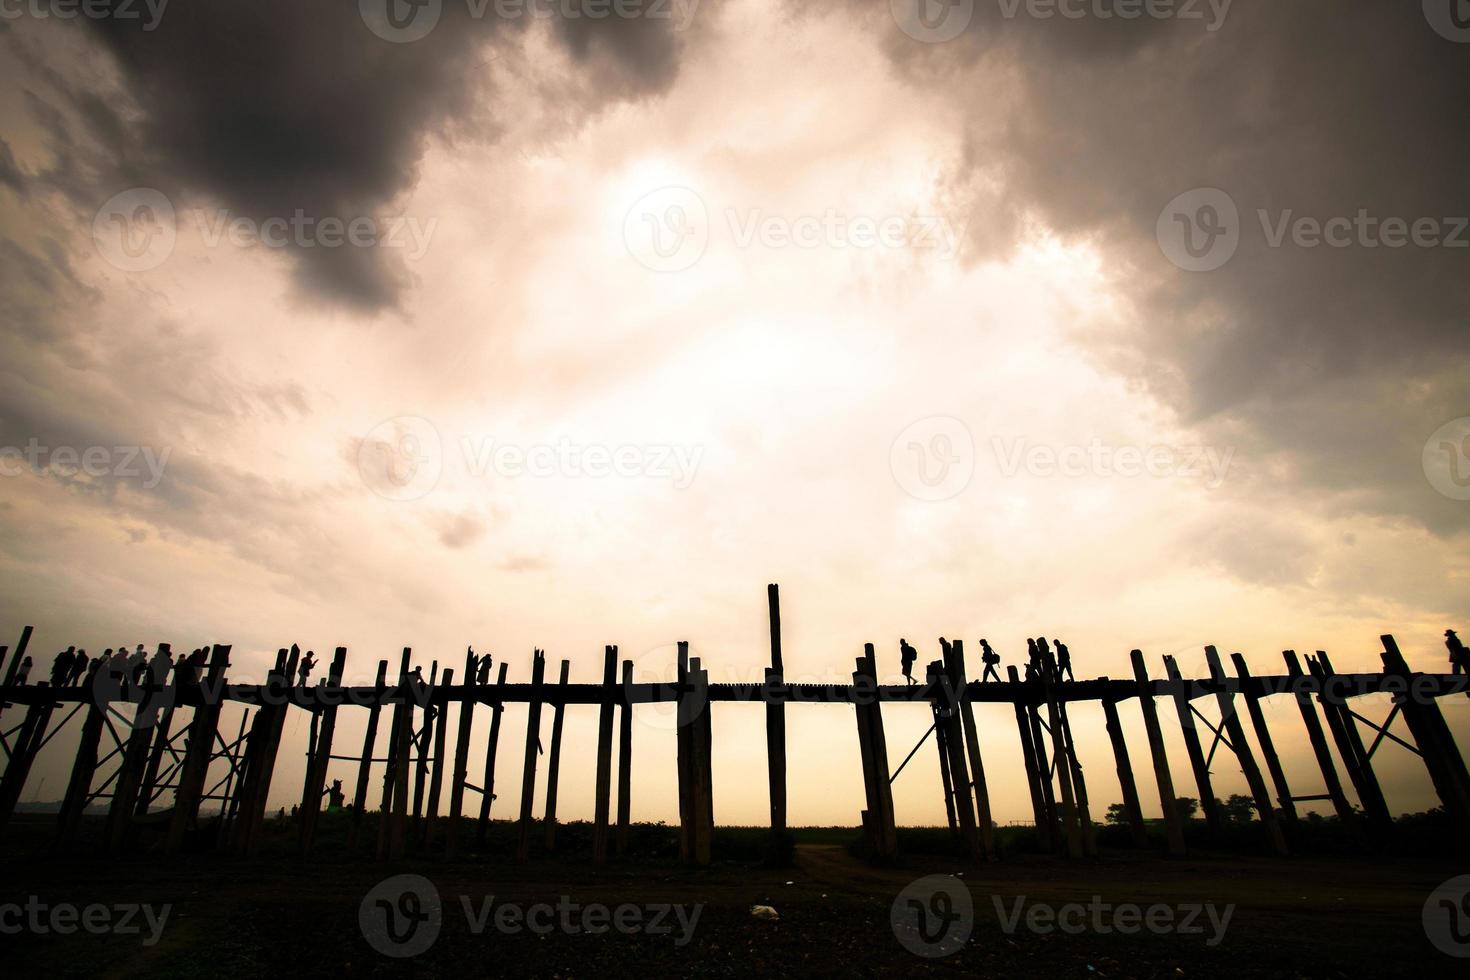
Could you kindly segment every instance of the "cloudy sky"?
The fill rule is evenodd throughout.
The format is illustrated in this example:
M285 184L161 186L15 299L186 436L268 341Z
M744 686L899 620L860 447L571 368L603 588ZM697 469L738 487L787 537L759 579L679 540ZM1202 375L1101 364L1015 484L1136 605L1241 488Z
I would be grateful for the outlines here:
M506 0L100 4L89 19L46 0L7 1L0 12L0 560L4 633L34 623L38 664L66 645L233 643L235 677L259 676L279 646L346 647L355 678L401 649L456 667L469 643L527 678L533 645L595 681L607 642L649 678L666 672L685 638L719 681L757 678L766 660L765 583L782 584L788 676L841 681L867 641L895 675L900 635L935 657L938 636L988 639L1013 663L1031 634L1065 638L1083 674L1123 676L1133 647L1200 671L1207 642L1277 673L1282 649L1329 650L1338 669L1376 670L1379 633L1393 632L1416 667L1443 669L1442 630L1470 625L1470 355L1466 354L1470 37L1447 2L1004 0L562 2L543 16ZM791 711L791 822L853 824L863 803L851 707ZM715 711L716 819L754 824L766 814L762 709L736 705ZM653 712L636 731L634 817L672 820L672 730ZM1029 818L1010 709L980 712L998 820ZM591 815L595 710L569 711L561 813ZM895 786L901 823L943 821L934 763L926 752ZM1096 810L1118 798L1099 711L1075 713ZM1389 744L1378 768L1396 810L1433 805L1420 762ZM1292 704L1269 713L1299 792L1321 792ZM294 803L307 720L293 715L271 805ZM516 810L524 712L508 710L500 814ZM43 757L25 797L59 798L69 750L63 737ZM895 764L928 725L923 709L886 713ZM1234 764L1217 759L1217 791L1245 791ZM1470 733L1464 706L1445 707L1463 743ZM362 720L343 715L341 745L359 741ZM1191 785L1176 741L1175 783Z

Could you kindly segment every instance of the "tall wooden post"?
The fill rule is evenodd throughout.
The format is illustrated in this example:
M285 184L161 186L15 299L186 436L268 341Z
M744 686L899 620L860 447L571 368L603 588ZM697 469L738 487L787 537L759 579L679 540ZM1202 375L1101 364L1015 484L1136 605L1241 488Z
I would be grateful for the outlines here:
M548 854L555 850L557 796L558 792L559 764L565 706L565 687L568 683L570 662L563 659L560 669L559 685L561 689L562 696L554 706L551 741L549 758L544 821L545 827L545 844Z
M1063 835L1070 857L1083 857L1087 851L1081 817L1074 792L1074 778L1075 770L1053 679L1057 676L1050 649L1039 644L1043 652L1043 668L1041 672L1041 681L1052 742L1052 751L1061 799L1060 811Z
M0 829L5 826L18 803L36 755L45 739L46 731L55 706L49 699L42 699L30 704L13 745L8 763L3 776L0 780ZM43 682L37 686L44 689L49 686ZM146 740L143 747L146 753Z
M787 802L785 724L785 702L772 693L784 683L784 673L778 584L768 584L768 602L770 637L771 665L765 672L766 698L766 735L767 741L770 824L773 835L784 835L787 825Z
M1060 813L1052 779L1053 766L1049 759L1043 727L1040 716L1040 703L1027 705L1026 713L1031 732L1031 740L1036 756L1038 768L1038 782L1048 818L1048 833L1059 849L1063 842Z
M434 730L441 715L432 695L419 704L418 688L414 688L415 700L423 710L423 720L422 727L413 741L413 748L416 753L414 791L412 813L416 824L422 816L429 769L429 759ZM438 687L438 662L433 660L431 667L429 691L433 692Z
M56 853L66 853L75 843L97 765L100 736L104 725L105 708L95 702L89 705L80 734L77 749L58 821L58 834L54 847Z
M157 682L169 687L171 694L158 719L153 737L153 743L139 788L135 814L140 817L145 816L154 798L157 780L165 753L171 751L171 740L172 722L180 692L180 673L178 665L173 665L169 676Z
M945 741L953 792L955 811L961 840L970 857L979 857L983 852L976 826L973 801L965 755L964 737L957 702L958 696L952 685L943 660L930 664L930 677L931 689L939 707L939 717L945 731Z
M369 711L363 746L356 780L352 814L350 824L348 846L349 850L355 850L363 818L367 808L367 796L372 763L374 755L380 716L386 693L386 675L388 663L385 659L378 664L375 682L375 692ZM384 806L379 820L386 820L387 810Z
M1222 813L1213 790L1208 766L1199 737L1192 709L1191 693L1186 682L1182 679L1175 660L1172 656L1164 656L1164 662L1179 720L1187 753L1200 794L1200 806L1205 816L1209 832L1217 835L1222 825Z
M1278 756L1260 703L1262 695L1252 684L1252 677L1241 653L1237 652L1230 655L1243 694L1256 736L1277 793L1277 801L1288 824L1294 825L1298 818L1293 798L1282 765Z
M437 700L434 730L432 770L425 817L424 836L426 849L434 843L442 791L444 772L447 765L446 748L449 696L454 674L453 668L445 670L441 688L436 689Z
M1296 701L1313 750L1324 780L1325 790L1342 825L1351 831L1357 827L1357 817L1346 797L1329 749L1328 744L1310 694L1303 688L1304 676L1295 650L1285 650L1283 654Z
M530 835L534 798L534 789L539 741L542 690L545 670L545 656L538 648L533 655L531 699L528 706L528 719L523 770L517 861L528 862L530 854Z
M953 640L944 660L958 707L974 793L980 845L986 859L993 861L997 858L994 827L987 785L972 703L966 695L968 683L964 659L962 640Z
M414 719L415 693L411 688L410 660L411 648L405 647L401 655L398 691L390 728L389 763L390 784L385 786L384 813L387 836L380 835L380 850L389 861L397 861L406 853L409 800L411 789L411 761Z
M633 682L633 662L625 659L622 663L622 696L619 737L618 801L617 812L616 853L621 858L629 847L630 829L632 745L632 705L629 695Z
M1222 722L1253 797L1260 819L1274 850L1284 857L1289 851L1265 782L1248 743L1217 651L1214 646L1205 646L1205 653L1212 678L1218 685L1216 694Z
M1323 689L1318 699L1346 769L1358 795L1373 836L1381 842L1393 834L1393 821L1370 760L1363 745L1356 724L1341 696L1329 690L1334 672L1325 652L1318 650L1316 659L1308 658L1308 667Z
M1380 638L1384 648L1381 656L1385 669L1385 676L1399 678L1404 684L1407 692L1395 696L1394 700L1404 717L1447 814L1462 828L1470 823L1470 775L1437 703L1430 697L1416 697L1412 692L1419 675L1411 670L1403 657L1393 636L1385 634Z
M691 861L702 866L710 864L713 829L712 777L711 760L711 714L708 693L708 673L701 667L699 658L692 658L689 663L688 677L693 697L692 704L699 713L687 723L690 730L690 781L689 806L691 817L690 837Z
M320 689L330 701L324 706L313 709L313 720L320 718L318 733L308 760L299 819L300 848L304 858L310 853L319 816L326 777L332 751L338 705L340 698L341 681L345 667L346 647L336 647L329 669L326 687Z
M182 846L186 832L197 822L197 815L213 751L223 699L224 675L231 647L227 645L213 645L203 685L191 684L187 688L197 700L189 727L183 763L180 770L165 849L167 853L176 853ZM84 786L81 790L83 806L88 788ZM92 762L95 767L95 739Z
M452 859L457 853L465 787L467 777L475 700L474 693L477 683L477 660L473 652L467 652L464 679L465 696L460 703L454 767L452 774L445 854Z
M477 825L477 845L484 845L490 817L492 803L496 796L494 791L496 760L501 723L504 705L502 698L508 665L502 662L497 674L495 699L492 703L491 725L486 750L486 754L482 784L481 804Z
M133 720L113 786L114 791L106 822L104 852L110 855L120 853L125 849L131 827L139 789L147 761L153 728L158 718L159 708L152 698L146 695L136 706ZM32 706L32 710L39 708L38 704Z
M1183 831L1183 819L1177 808L1176 797L1156 708L1153 686L1148 676L1142 652L1134 649L1130 655L1135 677L1138 683L1141 709L1151 753L1156 782L1160 796L1168 850L1170 854L1178 856L1186 853Z
M694 702L689 690L689 657L687 641L678 641L676 667L676 760L680 829L679 840L681 861L688 863L693 859L693 836L694 816L692 807L694 798L693 777L693 734L691 726L694 719Z
M857 660L853 678L856 701L855 708L864 775L867 807L865 825L873 852L880 857L892 857L897 853L896 820L891 788L891 778L880 704L877 696L878 680L873 644L866 644L864 656Z
M1033 743L1029 717L1023 698L1017 697L1012 703L1015 714L1022 751L1028 789L1033 811L1033 817L1038 837L1038 845L1043 852L1051 852L1053 844L1053 829L1041 790L1039 769ZM1016 666L1007 666L1008 681L1014 686L1021 684Z
M1126 740L1117 710L1117 702L1113 697L1105 695L1102 700L1106 726L1115 758L1115 764L1123 800L1124 813L1128 823L1134 845L1141 848L1147 846L1148 838ZM1108 678L1101 678L1106 683Z
M617 646L605 646L603 681L599 717L593 840L593 864L606 863L608 852L608 833L612 770L612 743L615 699L617 695Z

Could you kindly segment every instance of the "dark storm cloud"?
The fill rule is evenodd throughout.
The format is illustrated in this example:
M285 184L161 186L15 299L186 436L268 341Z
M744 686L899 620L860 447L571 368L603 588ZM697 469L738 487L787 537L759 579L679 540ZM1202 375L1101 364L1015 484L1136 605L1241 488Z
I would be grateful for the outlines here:
M1136 330L1098 342L1120 368L1142 378L1193 424L1232 424L1258 460L1271 457L1293 480L1334 492L1352 507L1411 515L1444 532L1464 525L1464 504L1437 496L1421 474L1420 453L1427 435L1450 418L1470 413L1470 374L1466 340L1470 293L1470 232L1459 230L1460 247L1368 247L1355 224L1347 247L1271 245L1266 229L1300 218L1432 219L1449 235L1470 212L1470 131L1463 101L1470 85L1470 44L1454 43L1432 29L1420 3L1236 0L1212 32L1204 20L1099 18L1095 3L1069 5L1087 12L1078 19L1028 17L1026 5L977 0L967 31L950 42L928 45L882 24L885 48L919 83L952 90L969 105L971 173L1002 181L1003 194L983 197L992 245L1015 238L1024 215L1036 215L1065 236L1099 243L1139 311ZM1165 259L1154 233L1161 212L1177 195L1195 188L1221 188L1239 206L1241 239L1235 256L1214 272L1183 272Z
M95 135L127 168L125 187L139 182L171 193L201 193L256 222L303 212L312 219L373 217L413 184L426 137L481 132L484 121L475 110L484 85L483 50L498 32L523 31L532 17L498 18L492 4L477 18L465 2L446 2L433 29L421 39L397 44L370 31L356 3L263 0L241 3L208 1L170 5L153 30L141 30L138 21L106 18L90 22L122 69L124 90L143 112L135 121L91 91L73 97ZM555 30L576 62L599 80L599 96L609 101L647 93L670 81L676 72L677 40L668 19L610 19L559 22ZM368 310L394 305L407 276L401 262L387 257L382 248L298 248L299 283L310 293Z

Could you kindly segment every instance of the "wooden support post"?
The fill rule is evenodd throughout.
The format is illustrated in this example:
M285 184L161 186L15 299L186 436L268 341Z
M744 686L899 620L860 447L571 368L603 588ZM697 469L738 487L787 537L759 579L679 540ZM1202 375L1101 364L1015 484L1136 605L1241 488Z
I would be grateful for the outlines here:
M203 683L187 686L198 700L189 727L183 764L180 769L165 850L175 854L182 846L186 832L197 823L197 814L207 777L223 703L224 672L228 665L230 645L214 645ZM82 799L84 804L88 788L84 788ZM95 747L93 761L95 767Z
M486 750L486 755L482 783L481 805L477 825L477 845L483 847L490 818L492 803L496 796L494 790L496 761L503 708L501 697L507 674L507 664L503 663L499 667L496 683L496 698L492 703L491 725Z
M1063 835L1070 857L1081 857L1086 855L1085 831L1074 791L1075 767L1053 679L1058 675L1051 651L1042 640L1037 644L1043 655L1043 668L1041 672L1041 686L1048 715L1048 725L1052 739L1053 757L1061 799L1060 813Z
M113 795L106 822L104 834L104 853L114 855L122 852L125 848L131 828L139 790L148 759L151 737L159 712L158 706L146 696L137 706L113 785Z
M1279 855L1286 856L1289 852L1283 832L1265 782L1246 739L1244 729L1234 703L1217 649L1211 645L1204 648L1212 679L1219 685L1216 695L1223 725L1252 795L1261 821L1273 849Z
M938 702L931 693L929 702L931 709L943 796L945 804L948 827L953 837L959 839L959 827L955 802L955 788L950 769L950 755L947 743L948 739L947 726L941 714ZM937 665L931 662L926 668L926 682L930 691L934 692L937 681Z
M689 805L691 816L691 861L703 867L710 863L713 831L712 775L711 764L711 714L708 693L708 673L701 667L698 657L689 662L688 676L692 692L692 702L699 714L690 720L691 788Z
M138 817L146 816L155 794L156 785L164 754L169 751L173 717L180 694L180 670L175 664L170 676L153 682L168 685L171 692L156 724L152 747L140 784L135 812Z
M1164 656L1164 662L1179 720L1187 753L1200 795L1200 806L1205 816L1207 826L1211 834L1218 834L1222 827L1223 815L1213 790L1207 761L1200 741L1194 716L1188 683L1182 679L1175 660L1172 656Z
M1395 695L1394 702L1400 709L1418 747L1433 784L1446 812L1459 827L1470 825L1470 777L1458 748L1434 698L1414 693L1419 675L1410 669L1393 636L1385 634L1380 639L1384 646L1382 656L1385 676L1400 679L1405 693Z
M558 703L553 708L553 718L546 791L545 814L545 846L548 853L554 852L557 821L556 817L559 771L559 761L561 746L565 705L564 698L558 698ZM570 664L568 660L562 660L560 670L559 685L564 689L568 681Z
M1105 696L1102 700L1106 726L1115 758L1115 764L1123 800L1124 813L1128 823L1134 845L1140 848L1147 847L1148 839L1126 740L1117 710L1117 703L1114 698ZM1105 683L1108 678L1101 678Z
M433 736L439 713L431 695L428 699L418 705L423 709L423 718L422 727L417 736L413 738L413 749L416 754L414 791L412 813L415 824L423 817L426 782L429 772L429 759ZM431 693L438 685L438 661L432 661L429 689ZM419 703L418 690L415 688L415 702Z
M947 670L954 695L958 702L962 732L967 752L971 782L974 792L979 838L983 854L987 860L997 860L995 832L985 774L972 702L965 696L968 684L963 651L963 640L953 640L945 660Z
M538 752L540 748L539 739L541 708L541 696L545 670L545 656L538 648L533 654L532 683L531 699L528 706L528 719L524 758L517 859L521 862L528 861L530 856L530 834L533 810L535 778Z
M282 697L279 702L263 706L257 718L267 716L262 731L264 740L251 773L255 778L242 826L245 832L241 849L246 856L257 854L263 834L265 815L268 808L269 792L290 703ZM289 691L296 673L299 650L293 646L284 670L280 675L279 685L282 692Z
M3 776L0 780L0 829L7 823L19 801L31 767L43 741L56 703L49 700L42 700L30 704L12 747L10 757ZM47 684L43 682L37 687L46 688Z
M1290 826L1296 824L1298 816L1290 789L1260 704L1262 696L1251 683L1252 677L1241 653L1231 653L1231 659L1237 675L1257 739L1277 793L1277 800L1282 814Z
M1323 690L1318 699L1344 765L1359 797L1372 835L1379 841L1385 840L1393 834L1392 818L1354 720L1341 696L1331 691L1330 678L1335 675L1325 652L1318 650L1316 659L1308 657L1308 666Z
M380 833L379 845L380 857L393 861L401 859L406 851L409 799L411 783L410 769L414 719L414 694L411 689L410 670L411 648L405 647L401 655L396 701L390 729L388 775L383 806L383 825L386 833Z
M434 730L432 770L425 817L424 837L426 849L433 845L442 791L444 771L447 764L446 747L449 695L454 675L452 669L446 669L443 676L443 687L435 690L438 697Z
M1060 849L1063 842L1059 809L1052 780L1052 766L1049 759L1043 727L1041 721L1039 704L1027 705L1026 713L1031 731L1031 739L1038 766L1038 783L1045 809L1049 839ZM1037 690L1041 689L1037 680Z
M598 745L596 772L593 841L593 864L605 864L608 856L608 838L612 767L612 749L614 706L617 695L617 646L605 646L603 681L599 714Z
M945 731L945 741L955 809L960 838L968 854L974 859L983 854L977 829L965 753L964 737L957 704L958 696L952 685L943 660L930 664L931 691L939 708L939 716Z
M632 753L632 705L628 696L633 683L633 661L624 660L622 664L621 708L619 738L619 760L616 853L620 858L626 853L630 842L631 777Z
M1141 651L1133 650L1130 655L1134 672L1139 688L1139 696L1146 733L1150 748L1156 782L1160 796L1168 853L1178 856L1186 853L1183 831L1183 821L1176 804L1176 797L1154 699L1153 685L1148 676Z
M460 704L454 768L451 780L450 798L445 849L446 857L453 858L457 853L464 794L467 777L475 700L472 693L477 684L476 658L472 652L467 652L464 679L465 695Z
M215 837L217 846L222 848L229 839L230 830L234 823L239 800L236 783L237 778L243 782L245 766L244 753L247 726L254 718L247 709L242 710L237 735L232 748L227 748L223 755L229 763L221 795L222 799L221 817Z
M689 658L687 641L678 641L676 667L676 760L680 829L679 840L681 861L688 863L693 859L693 806L693 734L691 726L694 719L693 701L689 691Z
M299 816L300 849L303 857L308 856L312 846L333 745L341 682L345 666L346 647L337 647L329 667L327 685L323 690L329 692L330 704L313 711L313 721L321 720L308 761Z
M765 671L766 696L766 738L767 742L770 825L773 835L778 837L785 834L787 825L786 747L785 730L785 702L770 693L784 683L784 673L778 584L768 584L771 667Z
M1310 694L1302 686L1304 675L1295 651L1286 649L1283 654L1294 693L1315 756L1323 776L1326 792L1342 825L1353 833L1357 827L1357 817L1346 797L1329 749L1328 744Z
M74 846L97 766L100 739L105 719L105 708L93 701L89 706L80 733L77 749L58 821L58 833L53 849L57 853L65 853Z
M865 782L867 809L864 824L874 854L881 858L891 858L897 854L896 820L891 788L891 777L880 703L877 697L878 678L873 644L866 644L864 656L858 659L853 677L856 702L855 707Z
M386 693L386 674L388 662L382 659L378 666L375 682L375 695L370 706L362 751L357 775L348 843L349 850L355 850L362 823L367 807L367 796L372 762L374 755L380 716ZM379 820L386 820L387 811L384 806Z
M1032 736L1030 720L1024 701L1018 698L1012 702L1022 749L1025 773L1040 849L1047 854L1053 849L1053 830L1040 785L1040 776ZM1008 680L1015 686L1020 682L1016 666L1007 666Z

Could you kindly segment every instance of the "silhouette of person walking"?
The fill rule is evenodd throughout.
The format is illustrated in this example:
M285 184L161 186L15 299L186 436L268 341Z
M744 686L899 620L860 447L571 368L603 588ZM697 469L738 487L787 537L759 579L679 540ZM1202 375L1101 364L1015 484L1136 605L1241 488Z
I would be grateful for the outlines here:
M1058 671L1058 680L1062 679L1064 675L1067 680L1072 681L1076 680L1073 674L1069 648L1059 639L1056 644Z
M60 687L65 686L67 680L71 673L75 657L74 647L69 647L56 656L51 671L50 682L52 687Z
M76 686L87 673L89 658L84 649L78 649L72 663L71 669L66 682L68 686Z
M15 676L14 683L19 686L27 683L28 676L33 664L32 658L28 655L23 658L19 666Z
M900 638L901 670L908 685L913 686L916 682L912 675L913 666L917 658L917 650L907 643L906 639Z
M479 665L479 675L478 680L479 684L484 685L488 684L490 675L493 657L490 653L480 656Z
M316 663L313 651L308 650L305 656L298 665L298 686L306 687L308 683L308 677Z
M980 642L982 650L982 662L984 666L982 677L982 683L991 678L999 682L1000 678L997 669L1001 659L990 646L987 639L982 638Z
M1465 674L1470 675L1470 652L1452 629L1446 629L1445 634L1445 643L1448 650L1453 675Z

